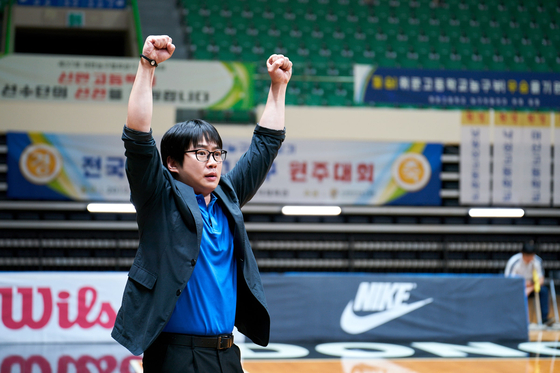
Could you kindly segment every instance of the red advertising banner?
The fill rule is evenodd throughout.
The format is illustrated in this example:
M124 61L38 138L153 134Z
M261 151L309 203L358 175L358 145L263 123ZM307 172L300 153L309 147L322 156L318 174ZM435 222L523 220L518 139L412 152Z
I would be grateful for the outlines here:
M114 342L110 335L119 308L126 279L126 273L53 273L8 273L0 275L0 297L1 303L0 344L56 342Z

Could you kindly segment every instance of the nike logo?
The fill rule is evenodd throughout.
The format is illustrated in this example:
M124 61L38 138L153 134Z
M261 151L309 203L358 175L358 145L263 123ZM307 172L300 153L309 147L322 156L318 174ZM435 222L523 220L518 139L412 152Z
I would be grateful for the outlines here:
M403 303L387 310L364 316L359 316L354 313L353 308L353 300L350 301L342 313L340 324L342 329L349 334L361 334L395 319L407 314L432 302L434 298L429 298L427 299L408 304Z

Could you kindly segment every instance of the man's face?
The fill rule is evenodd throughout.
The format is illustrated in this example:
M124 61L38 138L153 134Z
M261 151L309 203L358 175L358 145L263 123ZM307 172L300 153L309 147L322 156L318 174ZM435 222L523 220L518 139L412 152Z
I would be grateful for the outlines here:
M168 157L168 167L171 172L175 172L177 179L193 188L196 194L201 194L206 197L217 187L221 176L223 162L217 163L211 154L207 161L201 161L197 160L195 152L188 152L184 154L183 166L181 166L176 162ZM200 143L192 145L187 151L199 149L204 149L212 152L221 149L214 143L209 143L203 139Z
M528 264L534 259L535 254L523 253L522 252L523 261Z

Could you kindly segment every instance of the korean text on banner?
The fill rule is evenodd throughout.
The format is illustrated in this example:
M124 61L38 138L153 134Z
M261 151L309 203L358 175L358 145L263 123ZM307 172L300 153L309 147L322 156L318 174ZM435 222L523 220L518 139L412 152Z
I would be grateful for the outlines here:
M8 55L0 59L0 100L40 101L45 102L82 102L126 104L134 81L139 59L131 58L114 58L92 57ZM158 67L156 72L153 90L154 104L167 104L182 108L223 110L228 109L250 109L254 107L253 85L254 65L235 62L199 61L178 61L170 60Z
M413 69L379 68L369 65L354 65L354 95L356 103L382 103L412 105L422 105L465 108L474 106L490 108L494 107L515 109L548 108L560 108L560 73L543 73L449 70L427 70Z
M523 182L521 202L523 205L546 206L550 206L551 200L551 117L549 113L527 112L529 113L519 113L523 127L522 146L524 157L523 174L525 175Z
M443 148L442 144L414 143L377 143L352 141L310 140L287 140L283 145L264 184L260 188L253 201L259 203L389 205L441 205L441 199L439 193L441 182L439 175L441 171L441 156ZM248 146L248 141L225 141L228 152L228 158L224 163L224 171L230 170Z
M112 201L130 201L130 191L125 173L125 160L122 141L118 136L90 135L70 135L35 133L11 133L7 133L8 156L8 197L18 199L77 200Z
M283 146L265 182L253 200L259 203L292 203L382 205L440 205L440 181L442 145L422 143L383 143L331 141L289 140ZM122 142L119 137L30 133L8 133L8 194L9 198L32 199L118 201L129 201L130 193L124 169L125 161ZM224 147L229 153L223 167L224 173L232 169L239 158L248 149L249 141L236 139L224 139Z
M523 152L523 136L524 132L521 121L522 119L518 112L495 112L494 119L495 124L494 131L494 153L493 178L492 203L496 205L519 205L521 202L521 196L524 192L523 188L525 184L523 180L526 176L523 171L525 162Z
M460 200L461 204L475 205L480 204L486 205L490 203L490 113L486 111L464 111L462 114L461 125L460 180Z

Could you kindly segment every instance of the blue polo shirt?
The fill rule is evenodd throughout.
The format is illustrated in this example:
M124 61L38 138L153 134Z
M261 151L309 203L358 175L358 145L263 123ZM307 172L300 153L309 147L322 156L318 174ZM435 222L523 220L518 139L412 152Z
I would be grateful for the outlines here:
M215 195L211 193L211 200L207 207L203 195L196 195L204 224L202 234L200 252L192 275L177 302L171 318L163 330L165 332L200 335L215 335L231 333L234 327L236 307L237 289L237 278L236 263L233 253L233 238L228 221Z

